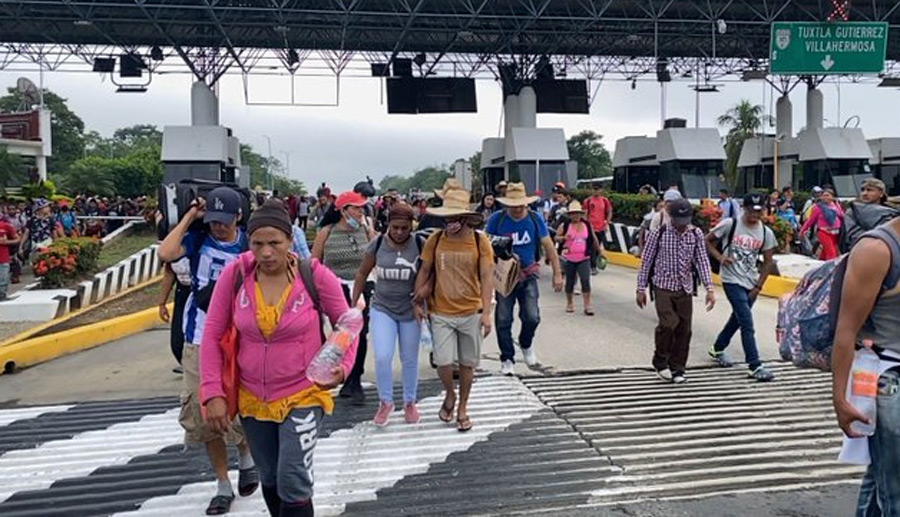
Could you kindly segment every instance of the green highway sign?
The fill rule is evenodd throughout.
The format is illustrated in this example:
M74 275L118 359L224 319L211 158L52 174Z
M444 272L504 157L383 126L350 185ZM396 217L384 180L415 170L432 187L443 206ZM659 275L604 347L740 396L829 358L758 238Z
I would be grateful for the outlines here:
M888 23L882 22L774 22L771 27L770 73L778 75L871 74L881 73L884 68L888 36Z

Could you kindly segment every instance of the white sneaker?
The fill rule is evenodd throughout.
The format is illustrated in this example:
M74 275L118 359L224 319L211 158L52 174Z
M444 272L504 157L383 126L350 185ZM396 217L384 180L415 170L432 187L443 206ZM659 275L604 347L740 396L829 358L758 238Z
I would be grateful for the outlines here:
M533 346L526 349L522 349L523 354L526 365L530 367L538 365L538 360Z
M657 377L662 380L666 382L672 382L673 378L670 370L668 369L665 369L661 370L657 370L656 373Z
M502 362L501 367L501 375L512 376L515 374L514 361L507 360Z
M673 383L676 384L684 384L686 381L686 377L682 374L677 374L673 376Z
M573 291L573 295L580 295L582 294L581 289L580 287L575 287Z

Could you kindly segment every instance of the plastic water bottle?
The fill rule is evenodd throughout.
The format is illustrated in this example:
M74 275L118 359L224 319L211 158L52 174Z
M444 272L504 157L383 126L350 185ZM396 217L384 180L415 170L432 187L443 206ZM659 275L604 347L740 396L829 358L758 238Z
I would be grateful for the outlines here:
M339 318L332 333L306 370L307 378L316 383L325 385L330 384L334 381L334 369L341 364L343 356L363 329L363 314L358 308L352 308Z
M423 319L420 323L420 339L419 344L422 349L427 352L431 352L433 349L433 337L431 331L430 326L427 320Z
M864 416L869 419L870 423L855 421L851 424L851 430L861 435L870 436L874 434L876 424L879 369L880 360L876 353L865 346L856 352L851 371L848 389L848 400L851 405Z

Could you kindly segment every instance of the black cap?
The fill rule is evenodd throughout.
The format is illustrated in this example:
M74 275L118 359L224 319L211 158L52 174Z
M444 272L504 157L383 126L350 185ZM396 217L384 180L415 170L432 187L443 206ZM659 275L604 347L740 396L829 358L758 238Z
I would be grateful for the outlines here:
M670 202L667 209L670 218L673 225L678 226L684 226L690 224L693 219L693 207L689 201L684 199L679 199Z
M217 187L208 193L206 197L206 213L204 217L204 223L208 223L215 222L228 225L235 222L241 209L241 196L234 190L227 187Z
M761 211L765 209L765 203L764 196L760 194L751 193L746 195L743 200L743 210L752 210Z

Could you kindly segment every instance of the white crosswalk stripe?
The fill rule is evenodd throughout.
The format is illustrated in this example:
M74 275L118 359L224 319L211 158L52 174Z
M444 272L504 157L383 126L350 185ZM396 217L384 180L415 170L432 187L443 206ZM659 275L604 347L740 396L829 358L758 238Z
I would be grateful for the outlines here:
M419 403L422 421L416 425L404 424L402 413L394 415L391 426L377 429L371 422L363 422L350 429L340 430L318 441L314 453L316 515L335 515L341 513L346 505L355 502L375 499L377 490L391 486L405 477L427 471L431 464L443 462L450 453L466 450L476 443L487 439L489 435L526 419L544 407L518 380L506 377L482 377L477 380L471 395L469 411L475 427L467 433L457 433L455 427L441 422L436 418L443 396L428 397ZM137 511L119 514L167 517L174 515L201 515L215 490L213 481L184 486L176 495L150 498ZM253 497L236 499L229 516L264 515L266 507L258 491ZM233 483L238 473L232 472Z
M650 499L672 499L769 490L799 489L838 483L857 483L863 469L836 461L842 438L831 408L831 374L799 369L784 364L773 367L778 379L771 383L759 383L746 378L746 372L739 368L689 371L689 383L679 386L664 383L647 371L628 371L547 378L528 378L523 381L546 403L571 424L592 446L623 469L622 475L610 477L606 488L593 492L590 505L602 505Z
M44 406L23 408L19 408L0 410L0 427L7 426L14 422L38 417L43 414L61 412L66 411L75 406L71 405L59 405L55 406Z

